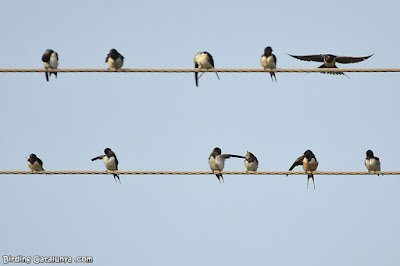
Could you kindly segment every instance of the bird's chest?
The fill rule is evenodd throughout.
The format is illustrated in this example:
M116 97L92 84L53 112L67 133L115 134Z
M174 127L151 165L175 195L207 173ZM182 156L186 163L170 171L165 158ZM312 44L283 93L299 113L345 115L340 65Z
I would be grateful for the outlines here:
M250 162L246 160L245 161L245 165L247 169L247 170L252 171L256 171L258 167L258 163L256 161Z
M49 67L55 69L58 67L58 62L57 57L52 55L49 62Z
M203 54L201 54L197 56L197 62L200 68L213 68L213 67L207 55Z
M303 170L306 171L315 171L317 169L318 165L318 163L315 158L311 158L311 160L309 160L306 158L304 158L303 161Z
M276 68L276 64L274 59L273 56L264 56L266 55L262 56L261 61L261 65L265 68Z
M335 68L336 67L335 62L335 60L334 60L330 62L324 61L324 65L329 68Z
M225 160L219 156L215 157L210 157L209 164L210 168L213 170L223 170L224 166Z
M380 162L377 160L373 158L369 159L367 159L365 160L365 164L368 170L373 171L379 171L380 169Z
M35 171L39 171L43 170L42 166L36 161L32 164L31 162L28 162L28 165L31 170Z
M116 162L115 157L111 157L111 158L107 156L106 156L102 158L104 159L103 160L105 165L108 170L118 170L117 167L117 166Z

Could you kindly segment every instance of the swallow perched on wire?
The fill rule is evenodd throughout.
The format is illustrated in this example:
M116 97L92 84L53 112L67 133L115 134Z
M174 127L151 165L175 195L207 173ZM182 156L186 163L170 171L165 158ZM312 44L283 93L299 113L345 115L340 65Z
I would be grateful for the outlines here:
M42 57L43 64L47 71L45 73L46 79L49 83L49 77L52 73L57 79L57 72L50 71L53 69L57 69L58 67L58 54L54 51L50 49L47 49L44 53Z
M200 52L196 54L194 58L195 68L204 69L210 69L214 68L214 64L213 57L208 52L204 51L205 52ZM195 72L195 79L196 87L198 87L198 79L205 73L203 72L199 75L201 76L198 76L198 72ZM218 79L220 79L217 72L215 72L217 76Z
M99 159L103 159L106 169L112 171L118 171L118 162L117 158L115 154L110 148L106 148L104 151L105 155L101 155L92 159L92 161L98 160ZM120 179L118 174L113 174L116 183L117 181L116 177L119 181L121 183Z
M298 158L297 159L290 168L289 171L292 171L296 166L303 165L303 170L306 172L310 172L312 173L306 173L308 174L307 183L307 189L310 177L313 181L314 187L315 190L315 186L314 175L313 177L312 171L316 171L318 166L318 162L315 156L311 150L306 150L303 155Z
M270 69L275 69L277 60L275 55L271 53L273 52L272 48L269 46L265 48L264 53L261 58L260 64L265 69L269 68ZM275 77L275 83L276 81L276 76L274 72L272 71L271 70L270 75L273 82Z
M242 159L246 158L243 156L228 154L221 154L222 152L220 148L217 147L213 149L213 150L209 157L209 165L212 171L222 171L224 167L225 161L225 160L230 158L232 157L239 158L244 158ZM216 174L216 176L220 183L221 183L221 178L223 183L224 182L223 175L220 173Z
M357 63L365 60L373 56L373 54L368 56L362 57L356 57L338 56L330 54L309 55L303 56L297 56L288 54L290 55L290 56L300 60L307 61L323 62L323 64L318 68L337 68L336 63L348 64L351 63ZM344 75L348 77L345 73L341 72L320 72L322 73L326 73L336 75L336 74L340 75Z
M381 171L380 166L380 161L378 157L375 157L373 151L369 150L366 153L365 165L369 172L372 171L376 172L377 171ZM379 177L379 174L378 175Z
M38 158L35 154L31 154L27 161L28 161L28 165L31 170L34 171L46 171L43 168L43 164L42 160Z
M116 49L111 49L107 56L105 60L105 62L109 65L110 69L115 69L113 70L121 69L123 65L123 63L124 57L119 53L118 53Z
M246 159L245 159L244 163L247 169L247 171L257 171L259 163L255 155L250 152L247 151Z

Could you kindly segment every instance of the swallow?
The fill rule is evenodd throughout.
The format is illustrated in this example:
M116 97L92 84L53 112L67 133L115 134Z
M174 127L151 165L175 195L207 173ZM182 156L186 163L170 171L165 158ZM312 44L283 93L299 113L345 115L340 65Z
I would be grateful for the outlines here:
M43 164L42 160L38 158L35 154L31 154L28 160L28 164L29 168L33 171L46 171L43 168Z
M380 171L380 162L379 158L374 156L373 152L370 150L369 149L366 153L365 165L370 173L370 171ZM378 175L379 177L379 174Z
M49 76L51 76L51 74L54 74L57 79L57 72L52 72L51 69L57 69L58 67L58 54L54 51L50 49L47 49L44 53L42 57L42 59L44 66L48 71L45 72L46 79L49 83Z
M214 68L214 63L213 58L210 53L203 51L205 52L200 52L196 54L194 58L195 68L204 69L210 69ZM200 76L198 76L198 72L195 72L195 79L196 87L198 87L198 80L204 73L203 71ZM217 76L218 79L220 79L217 72L215 72Z
M105 62L109 65L110 69L115 69L113 70L121 69L123 65L123 63L124 57L119 53L118 53L116 49L111 49L107 56L105 60Z
M271 53L273 52L272 48L269 46L265 48L264 53L261 58L260 64L265 69L269 68L270 69L275 69L277 60L275 55ZM276 81L276 76L274 72L272 71L271 70L270 75L273 82L275 77L275 83Z
M258 167L259 164L257 159L255 155L250 152L247 151L247 155L246 155L244 163L247 169L247 171L257 171Z
M217 147L213 149L213 150L209 157L209 165L212 171L222 171L224 167L225 161L227 159L232 158L230 157L239 158L244 158L242 159L246 158L243 156L228 154L221 154L222 152L220 148ZM216 174L216 176L220 183L221 183L221 178L223 183L224 182L223 175L220 173Z
M106 148L104 151L105 155L101 155L92 159L92 161L98 160L99 159L103 159L105 166L107 170L116 171L118 171L118 162L117 158L115 154L110 148ZM115 178L119 178L118 179L121 184L120 178L118 174L113 174L115 181L117 184L117 179Z
M348 64L351 63L357 63L365 60L373 56L373 54L368 56L362 57L356 57L338 56L330 54L309 55L305 56L298 56L288 54L290 56L300 60L307 61L323 62L323 64L318 68L337 68L336 63ZM340 75L344 75L348 77L345 73L341 72L320 72L322 73L326 73L335 75L336 74Z
M303 170L306 172L310 172L312 173L306 173L308 174L307 183L307 189L310 177L313 181L314 187L315 190L315 184L314 175L313 177L312 171L316 171L318 166L318 162L315 156L311 150L306 150L303 155L298 158L297 159L290 168L289 171L292 171L296 166L303 165Z

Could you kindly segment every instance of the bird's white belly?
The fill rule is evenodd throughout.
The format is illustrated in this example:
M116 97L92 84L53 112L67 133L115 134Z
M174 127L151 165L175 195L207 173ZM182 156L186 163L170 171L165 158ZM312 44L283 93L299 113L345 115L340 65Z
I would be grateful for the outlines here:
M276 68L276 64L274 60L273 61L273 56L265 57L267 56L262 56L261 61L260 60L261 66L263 66L265 68Z
M368 170L371 171L380 171L380 162L377 160L372 158L368 160L368 159L365 160L365 164Z
M58 61L56 57L55 56L51 56L49 63L49 67L53 69L57 69L58 67Z
M221 171L222 171L224 167L225 159L224 159L219 156L218 156L215 158L211 157L209 161L209 165L212 170Z
M107 62L110 67L110 68L121 69L123 65L123 60L120 58L118 58L115 60L110 57L111 58L108 58Z
M28 161L28 165L31 170L36 171L44 171L43 167L37 162L34 162L34 164L32 164L29 162Z
M244 161L247 170L250 171L257 171L258 167L258 163L254 161L255 162L248 162L246 159L245 162Z
M196 57L196 61L200 68L207 68L205 69L213 68L213 67L210 62L208 56L205 54L198 54Z
M305 159L304 157L303 164L303 170L306 171L314 171L316 170L318 166L318 162L313 157L309 162L306 157Z
M103 159L105 166L107 170L118 170L118 168L116 164L116 161L114 157L108 158L110 157L107 156L103 157Z

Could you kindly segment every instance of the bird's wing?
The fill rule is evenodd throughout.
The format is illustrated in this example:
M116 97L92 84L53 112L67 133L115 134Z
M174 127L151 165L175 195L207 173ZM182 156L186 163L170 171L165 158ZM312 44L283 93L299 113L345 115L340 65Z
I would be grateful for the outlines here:
M342 56L336 57L335 61L338 63L348 64L349 63L355 63L363 61L369 58L374 55L368 55L370 56L360 57L346 57Z
M238 155L228 154L221 154L220 156L224 158L224 159L228 159L232 157L236 158L240 158L245 159L246 157Z
M46 52L45 52L42 57L42 61L45 62L49 62L50 60L51 54L50 54Z
M58 53L55 52L56 58L58 62Z
M294 167L301 165L303 165L303 159L305 158L304 154L303 156L301 156L298 158L296 160L289 169L289 171L291 171L295 168Z
M109 58L110 58L110 54L107 54L107 56L105 60L106 64L107 63Z
M105 155L101 155L97 157L90 159L93 161L100 159L103 159Z
M206 53L209 58L210 62L212 66L213 67L214 67L214 63L212 55L207 52L205 52L204 51L205 55Z
M320 55L310 55L302 56L290 55L290 54L288 55L297 59L305 61L309 61L324 62L324 58L323 55L319 54Z
M43 163L41 159L37 158L37 162L41 165L39 166L43 166Z
M273 53L272 55L276 65L277 62L277 59L275 55Z

